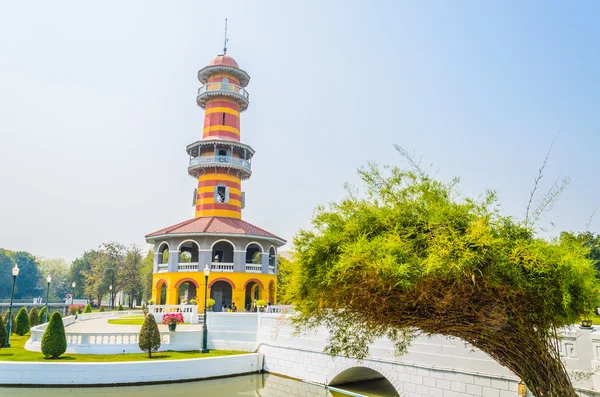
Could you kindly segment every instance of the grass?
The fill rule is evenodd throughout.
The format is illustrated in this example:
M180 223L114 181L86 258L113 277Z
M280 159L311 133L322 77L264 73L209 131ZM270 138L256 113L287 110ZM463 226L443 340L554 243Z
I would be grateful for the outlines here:
M144 321L145 317L143 316L125 316L115 319L109 319L108 322L109 324L126 325L142 325Z
M4 348L0 349L0 361L41 362L116 362L139 361L171 360L227 356L245 354L245 352L222 350L215 350L204 354L198 351L177 352L173 351L161 352L153 353L152 358L148 358L148 355L144 353L134 354L117 354L101 355L79 354L68 354L62 355L58 360L47 359L39 352L32 352L24 349L24 345L29 338L29 335L22 336L12 335L10 339L11 348Z

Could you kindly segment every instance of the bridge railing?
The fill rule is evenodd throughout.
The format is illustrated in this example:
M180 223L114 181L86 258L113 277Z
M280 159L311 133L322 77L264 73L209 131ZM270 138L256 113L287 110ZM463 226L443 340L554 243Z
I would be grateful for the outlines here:
M168 313L182 313L184 318L184 322L194 324L198 323L198 305L148 305L148 312L154 316L157 323L162 323L162 315Z

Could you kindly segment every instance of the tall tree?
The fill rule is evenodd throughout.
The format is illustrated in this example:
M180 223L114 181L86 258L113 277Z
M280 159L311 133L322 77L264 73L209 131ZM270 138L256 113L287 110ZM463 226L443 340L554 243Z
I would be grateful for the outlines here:
M0 298L9 298L11 293L13 276L12 275L12 269L15 265L15 262L12 257L11 252L0 248L0 280L10 280L10 282L5 281L0 283Z
M124 260L126 250L123 245L115 242L101 244L97 254L92 260L90 270L84 273L86 278L86 286L85 291L86 295L93 295L97 296L99 305L104 295L108 292L111 303L114 303L116 293L118 292L123 285L117 277L118 270ZM112 286L112 290L108 287Z
M98 252L94 250L86 251L72 262L70 269L70 279L76 283L75 292L75 296L79 297L86 296L90 300L94 299L95 294L86 294L85 289L88 281L86 275L90 273L92 262L98 254Z
M280 255L277 258L277 301L281 304L290 304L289 290L291 286L294 275L292 267L293 267L293 262L284 257Z
M26 298L35 296L38 292L38 281L40 277L39 265L37 259L30 253L23 251L12 252L13 259L20 269L16 284L16 288L15 297L20 298Z
M39 291L45 296L45 291L47 287L46 278L49 274L52 278L52 280L49 293L50 299L61 300L65 298L66 294L71 293L71 281L69 275L69 265L66 260L59 258L55 258L51 259L42 259L39 266L40 274L38 281Z
M133 299L141 294L142 282L142 274L141 270L143 257L142 259L141 249L134 245L128 249L124 259L119 265L117 275L123 290L128 294L129 300L128 304L131 309L133 306Z
M142 282L141 280L142 299L146 301L150 300L152 295L152 287L154 260L154 253L152 249L150 249L147 254L142 261L141 274Z
M298 327L325 325L331 332L327 352L363 358L368 354L368 346L376 337L387 336L396 342L399 353L404 351L417 332L427 335L439 334L460 338L483 351L518 375L536 396L555 397L576 397L575 392L556 347L555 338L560 328L577 322L597 305L600 287L592 261L586 257L590 250L576 239L565 235L550 241L537 237L530 226L500 214L494 194L489 191L481 200L461 199L456 187L458 181L447 183L433 179L412 162L414 169L406 170L391 166L383 170L373 165L359 172L366 187L365 195L350 191L345 199L328 207L318 207L312 222L312 229L300 231L294 240L296 282L292 284L292 297L298 313L294 318Z

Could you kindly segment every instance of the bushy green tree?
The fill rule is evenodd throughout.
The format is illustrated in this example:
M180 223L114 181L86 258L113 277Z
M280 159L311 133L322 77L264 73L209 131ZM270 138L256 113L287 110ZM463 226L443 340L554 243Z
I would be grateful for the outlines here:
M148 357L151 358L152 352L157 352L161 345L161 339L159 330L154 317L151 313L145 316L145 320L140 331L138 342L139 348L143 351L148 352Z
M92 308L90 304L88 303L85 308L84 313L92 313Z
M104 305L100 305L99 310L99 312L105 312L105 308Z
M117 310L119 311L123 311L124 309L122 305L120 304L119 303Z
M56 359L66 351L67 345L64 326L62 318L58 312L54 312L51 317L46 329L43 335L41 344L42 352L44 356Z
M11 334L14 334L15 332L15 326L16 322L15 317L15 312L13 309L11 316L11 323L10 321L11 327ZM4 323L7 325L8 325L9 315L9 310L6 310L3 316Z
M32 307L29 313L29 318L30 326L32 327L36 326L40 324L40 322L37 309L36 307Z
M18 312L16 319L16 323L14 326L15 330L15 334L22 336L26 334L30 331L30 327L29 316L26 308L22 307Z
M288 304L290 303L288 291L291 285L293 278L294 273L292 272L293 262L284 257L280 255L277 258L277 302L281 304Z
M556 348L555 337L560 328L577 322L596 307L600 290L593 264L587 257L589 249L576 239L568 236L547 240L537 236L531 226L500 214L494 193L489 192L480 199L461 198L456 181L448 183L435 180L424 172L413 162L414 167L408 171L396 167L380 168L372 165L359 171L366 188L364 194L352 191L341 201L316 209L311 230L301 230L294 239L295 262L292 298L298 314L294 319L298 328L325 325L331 332L326 352L362 358L368 356L368 345L377 337L386 336L395 341L399 352L403 352L416 334L439 334L460 338L486 353L520 377L535 395L550 397L576 397L575 392Z
M3 316L0 316L0 348L2 348L5 346L8 335L5 322L4 321Z
M44 307L42 307L39 313L39 318L40 324L45 322L46 320L47 322L46 316L46 312L47 310L45 305Z

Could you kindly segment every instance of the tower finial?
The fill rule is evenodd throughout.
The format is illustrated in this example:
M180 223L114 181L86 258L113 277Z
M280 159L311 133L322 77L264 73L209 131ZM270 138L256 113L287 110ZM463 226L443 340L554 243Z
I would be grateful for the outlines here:
M226 55L227 49L227 44L228 40L227 35L227 17L225 20L225 32L224 45L223 54Z

